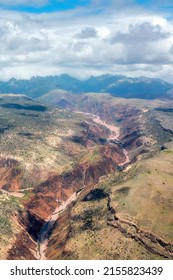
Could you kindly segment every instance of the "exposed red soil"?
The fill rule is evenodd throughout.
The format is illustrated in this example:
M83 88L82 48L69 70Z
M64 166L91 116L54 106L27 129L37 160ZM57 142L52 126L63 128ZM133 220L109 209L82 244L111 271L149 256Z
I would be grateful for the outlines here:
M16 241L13 246L8 253L8 258L6 259L11 260L31 260L36 259L35 254L36 249L36 245L31 239L25 230L22 230L20 234L20 235L17 236Z
M94 163L84 162L80 163L74 167L72 171L67 171L60 175L55 175L50 177L43 183L35 187L32 198L24 204L27 213L22 218L22 222L26 230L34 240L38 240L41 231L44 224L49 220L51 216L61 203L66 201L74 194L84 188L92 188L99 181L100 177L117 171L117 167L127 161L127 157L122 147L115 143L111 143L107 142L103 144L100 143L100 138L106 138L106 134L110 135L110 131L105 128L99 128L96 124L90 125L86 122L81 124L81 127L83 135L72 140L78 141L83 145L90 150L95 143L98 147L98 151L100 159ZM112 120L111 114L116 113L122 124L123 129L120 130L120 139L125 147L126 144L127 149L133 149L142 144L142 140L140 139L141 133L141 128L139 123L135 123L134 118L134 114L139 114L139 110L127 107L124 106L124 113L120 114L122 109L117 108L110 110L110 108L105 108L100 112L98 106L93 106L91 112L95 114L99 112L99 116L105 118L106 121L110 119ZM20 237L18 237L16 243L10 251L9 254L9 258L18 259L28 259L32 258L32 253L28 248L30 247L30 241L27 242L28 234L21 244ZM66 231L57 229L57 237L62 240L62 244L65 242L68 235L68 226ZM65 218L58 219L59 222L66 223ZM61 226L64 230L64 225ZM31 246L35 246L36 251L36 244ZM34 253L33 258L35 258ZM54 241L56 243L55 238Z
M21 184L21 180L22 174L23 172L19 166L19 162L16 160L9 158L2 158L1 156L0 161L0 189L3 189L9 191L14 192L20 189Z
M60 175L54 176L50 178L43 183L34 189L35 196L27 205L28 210L31 215L39 217L43 220L47 220L49 216L56 208L58 206L59 200L66 201L72 194L80 189L90 185L96 184L101 176L109 174L116 171L117 165L118 165L125 160L125 156L118 146L114 145L107 146L100 146L100 153L102 157L102 160L91 165L88 162L80 164L73 170Z

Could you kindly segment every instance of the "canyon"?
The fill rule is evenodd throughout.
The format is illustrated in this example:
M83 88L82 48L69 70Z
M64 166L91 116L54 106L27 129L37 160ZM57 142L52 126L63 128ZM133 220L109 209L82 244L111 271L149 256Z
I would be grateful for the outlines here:
M172 133L168 128L164 128L157 120L150 118L153 112L151 108L137 104L127 103L121 100L114 105L111 101L99 101L93 95L92 100L88 95L80 97L79 108L72 106L73 99L60 108L54 109L54 114L63 114L64 118L60 123L60 128L65 123L64 131L61 130L50 139L58 139L53 149L58 149L58 153L63 149L66 160L60 169L57 154L57 168L53 167L53 161L46 172L46 177L40 175L45 172L38 169L45 168L50 161L42 163L43 159L27 171L31 175L26 175L26 171L20 157L9 158L2 155L0 169L2 194L5 198L13 196L19 201L19 209L15 211L15 218L16 230L5 254L5 259L61 259L70 257L73 250L68 251L75 236L73 232L78 220L74 219L74 213L87 197L92 197L92 192L105 182L109 187L103 199L105 210L108 216L104 221L107 231L111 226L123 235L121 242L129 238L134 240L136 246L144 247L145 253L150 259L150 252L153 258L159 257L172 259L172 243L159 236L143 229L132 221L114 216L117 209L111 205L112 191L110 187L109 178L119 178L115 186L121 185L121 179L133 175L133 168L139 162L157 154L166 141L171 141ZM85 230L87 235L96 233L88 226ZM94 206L95 200L99 202L96 195L94 202L87 199L88 203L92 203L90 212ZM34 133L28 132L26 138L33 137ZM158 243L155 249L148 242ZM86 207L82 207L79 211L79 215L84 211ZM104 193L104 188L100 187L98 192ZM89 226L94 217L89 216L84 218L90 217ZM23 187L23 177L25 177L25 187ZM107 252L106 258L111 258ZM46 113L40 112L42 117ZM49 136L45 135L46 142ZM164 135L163 139L157 136ZM38 171L39 177L35 179ZM32 175L35 180L30 180ZM49 113L49 107L45 112ZM91 254L89 258L95 258Z
M35 188L34 192L36 193L35 197L28 203L27 207L29 210L29 227L28 231L35 239L38 243L38 250L36 253L35 257L41 259L46 259L45 252L47 247L48 239L49 234L58 218L59 218L59 214L63 215L62 211L66 211L77 198L82 191L84 189L92 186L98 182L100 177L116 171L118 165L122 166L128 162L129 160L124 152L124 148L121 152L116 144L112 144L105 147L101 147L99 152L102 156L101 161L93 165L91 165L86 162L82 163L73 170L74 171L64 173L63 175L56 176L49 179L44 183L36 188ZM109 140L118 140L116 135L113 134L119 130L114 126L112 124L110 133ZM98 123L107 128L110 126L105 123L101 121L98 116L97 119L93 119L94 122ZM90 153L94 152L90 147ZM49 207L47 202L51 203Z

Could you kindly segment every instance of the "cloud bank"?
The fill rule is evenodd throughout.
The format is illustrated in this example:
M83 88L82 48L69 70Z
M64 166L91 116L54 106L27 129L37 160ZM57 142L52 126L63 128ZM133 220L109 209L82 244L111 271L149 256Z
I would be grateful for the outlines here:
M0 25L0 58L1 80L5 80L12 77L21 78L27 78L38 75L57 75L65 72L74 76L83 78L93 75L98 75L104 73L122 74L132 76L138 76L143 75L153 77L159 77L167 80L173 82L172 76L173 72L173 20L160 12L152 11L148 12L138 6L132 5L131 9L123 8L125 1L118 0L115 5L115 1L110 2L112 6L104 10L92 9L90 5L86 8L78 8L71 10L52 13L24 13L15 11L1 10ZM19 5L20 2L40 5L44 5L47 1L46 0L34 1L22 1L18 0ZM10 3L13 1L7 0L6 4ZM102 1L103 6L106 1ZM118 5L122 7L118 9Z

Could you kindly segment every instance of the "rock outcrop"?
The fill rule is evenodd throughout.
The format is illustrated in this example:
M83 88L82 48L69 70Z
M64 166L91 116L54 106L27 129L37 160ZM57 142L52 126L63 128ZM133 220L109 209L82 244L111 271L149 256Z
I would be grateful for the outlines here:
M20 189L21 183L21 179L23 171L22 170L20 166L18 161L14 159L8 158L2 158L1 156L0 161L0 189L2 189L7 191L14 192Z

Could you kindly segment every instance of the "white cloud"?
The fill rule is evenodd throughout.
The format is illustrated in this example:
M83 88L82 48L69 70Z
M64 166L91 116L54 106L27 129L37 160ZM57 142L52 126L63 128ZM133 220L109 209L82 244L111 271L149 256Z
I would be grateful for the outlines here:
M96 38L97 36L97 30L96 32L95 28L91 27L84 27L86 28L82 28L82 30L78 33L76 34L76 38L81 39Z
M135 42L146 43L150 43L156 41L157 41L168 38L171 35L168 33L163 31L160 25L159 24L155 25L154 25L149 22L144 22L140 24L130 24L128 28L128 33L118 32L110 39L110 43L121 42L125 44L135 44Z
M173 22L158 14L146 13L140 10L136 11L134 7L134 10L125 13L121 11L108 10L107 12L94 14L92 10L86 9L77 9L73 11L45 14L31 14L8 11L1 11L0 24L0 61L1 79L7 79L13 76L19 78L29 78L35 75L54 75L67 72L72 75L84 78L86 76L97 74L101 74L106 72L134 76L141 75L165 78L171 81L172 77L173 49Z

